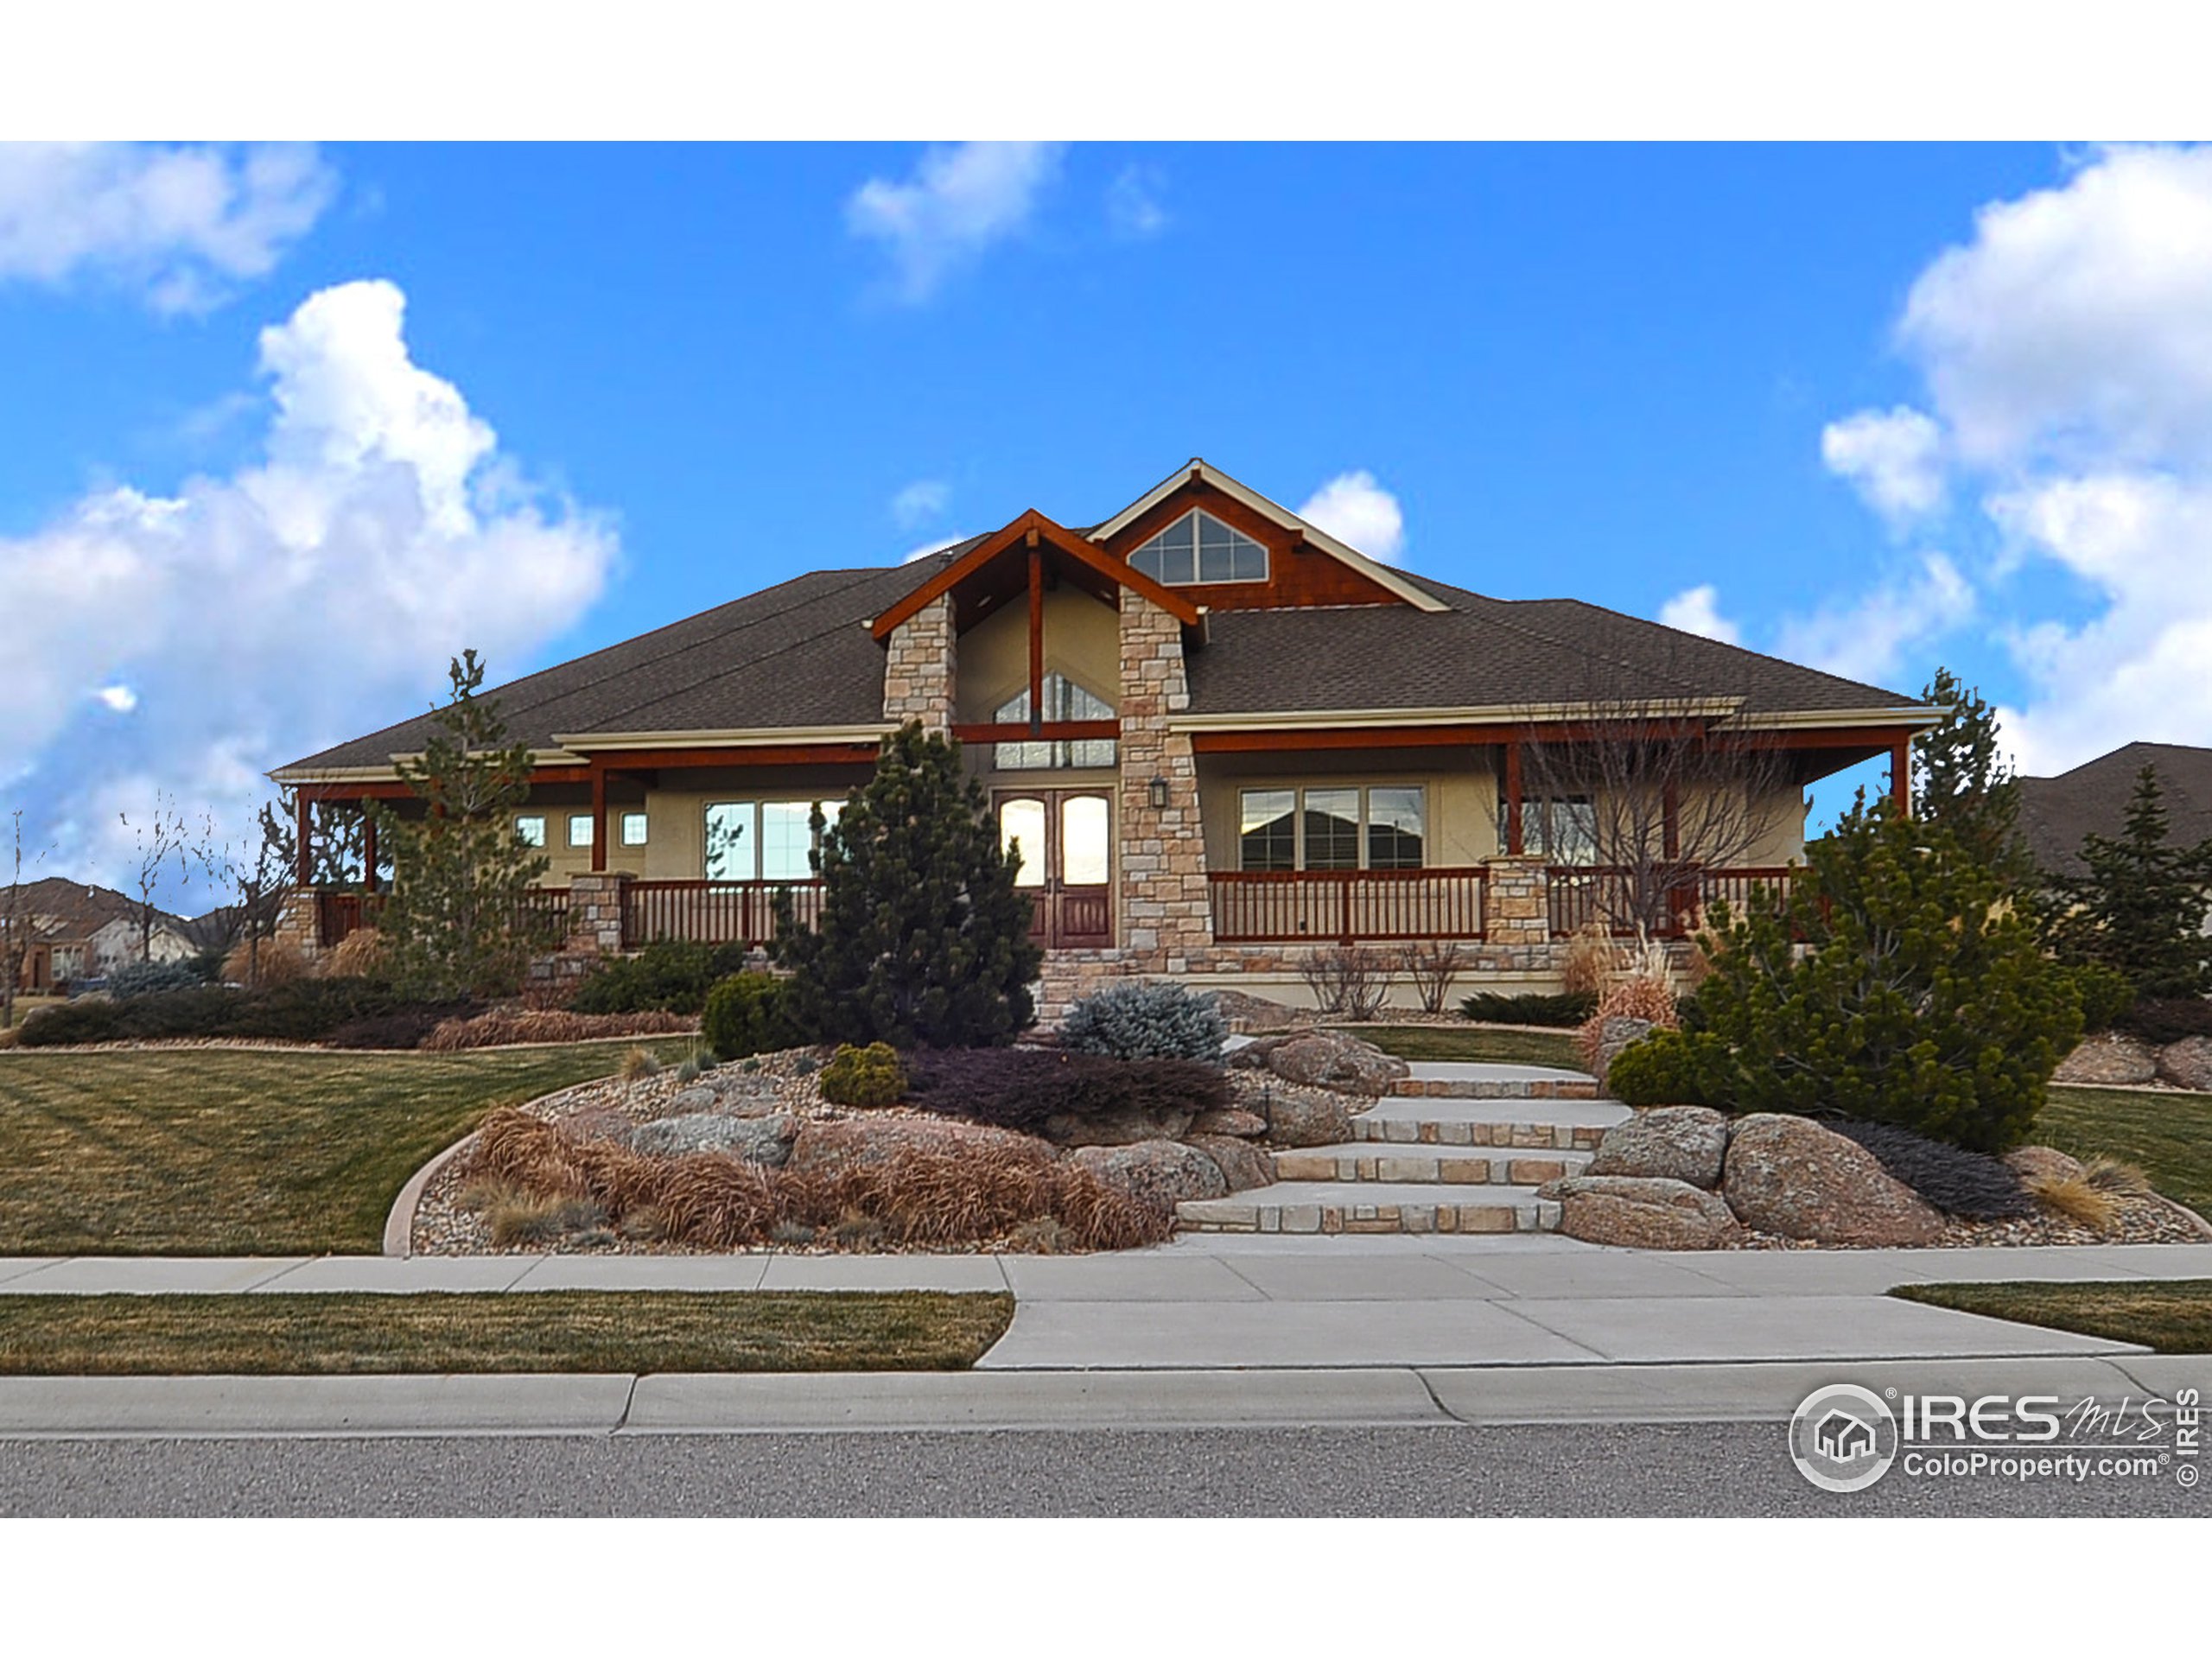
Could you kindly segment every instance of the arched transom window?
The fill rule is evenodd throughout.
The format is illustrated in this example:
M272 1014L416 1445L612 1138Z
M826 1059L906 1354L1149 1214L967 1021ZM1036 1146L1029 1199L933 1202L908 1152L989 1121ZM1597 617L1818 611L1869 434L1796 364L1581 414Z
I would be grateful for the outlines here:
M1193 510L1131 552L1128 564L1166 585L1265 581L1268 576L1268 552L1262 543L1201 510Z
M1004 742L995 745L995 765L1000 771L1077 767L1111 767L1116 764L1116 745L1113 739ZM1110 704L1055 671L1043 677L1044 721L1112 719L1116 711ZM1030 694L1027 687L997 708L994 718L999 724L1022 724L1030 720Z

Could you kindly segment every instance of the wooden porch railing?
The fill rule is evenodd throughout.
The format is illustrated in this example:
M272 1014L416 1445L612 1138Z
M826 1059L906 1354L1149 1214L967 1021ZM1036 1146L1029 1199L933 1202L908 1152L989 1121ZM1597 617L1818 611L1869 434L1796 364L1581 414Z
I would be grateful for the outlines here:
M1479 940L1484 937L1486 872L1478 867L1396 871L1322 871L1215 872L1208 875L1213 937L1220 944L1436 940Z
M749 946L765 944L773 936L775 928L772 895L778 887L791 890L796 921L808 930L817 925L821 903L821 884L818 880L783 881L647 880L629 882L623 890L622 948L633 950L658 938L710 944L740 944Z
M318 941L324 949L334 947L361 927L373 927L385 901L385 895L359 891L321 891L316 894ZM539 934L550 944L556 944L566 933L569 894L567 888L542 888L527 891L517 907L517 927Z
M1552 866L1547 871L1551 932L1556 937L1568 936L1595 922L1605 924L1614 937L1632 937L1636 930L1618 918L1634 913L1634 873L1624 868L1595 866ZM1750 906L1755 888L1777 899L1784 899L1798 867L1713 868L1693 874L1669 896L1669 916L1656 931L1660 938L1684 937L1688 918L1721 899L1739 915Z

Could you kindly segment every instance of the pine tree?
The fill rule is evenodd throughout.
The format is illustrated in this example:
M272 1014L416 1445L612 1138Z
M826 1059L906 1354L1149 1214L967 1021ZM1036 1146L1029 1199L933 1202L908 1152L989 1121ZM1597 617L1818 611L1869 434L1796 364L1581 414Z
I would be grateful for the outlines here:
M797 926L788 891L775 893L777 960L791 969L785 1005L798 1028L819 1040L949 1047L1004 1043L1033 1021L1030 986L1039 972L1042 954L1030 938L1031 900L1014 885L1020 855L1002 849L979 782L962 773L957 743L910 723L887 740L872 781L852 793L835 826L817 809L813 821L822 846L814 861L823 884L818 928L810 933Z
M1941 722L1913 738L1911 798L1916 819L1942 825L1956 837L1964 851L1992 870L2008 888L2024 893L2035 881L2034 864L2018 830L2020 792L2018 779L2001 760L1996 710L1948 670L1939 667L1922 699L1944 710Z
M1704 943L1714 969L1686 1010L1682 1032L1657 1032L1617 1058L1608 1082L1631 1105L1687 1100L1732 1110L1837 1115L1899 1125L1964 1147L1999 1152L2024 1139L2041 1107L2050 1073L2080 1034L2083 1017L2075 973L2048 957L1996 874L1948 829L1897 815L1886 800L1847 812L1831 834L1808 847L1806 874L1793 885L1786 915L1761 911L1734 918L1720 906Z
M397 762L399 776L424 806L419 818L374 805L381 842L389 849L396 880L379 918L392 980L404 994L429 1001L505 994L518 988L531 955L554 943L525 920L525 895L550 867L549 859L518 839L509 814L527 799L531 762L528 745L510 741L495 702L479 696L485 669L472 649L449 665L450 700L434 712L435 728L420 760Z
M2212 938L2202 931L2212 899L2212 839L2189 849L2170 845L2170 827L2156 768L2146 765L2139 772L2120 836L2113 839L2090 833L2080 849L2088 874L2056 882L2061 905L2049 928L2052 944L2069 960L2102 963L2124 975L2144 998L2189 997L2212 992Z

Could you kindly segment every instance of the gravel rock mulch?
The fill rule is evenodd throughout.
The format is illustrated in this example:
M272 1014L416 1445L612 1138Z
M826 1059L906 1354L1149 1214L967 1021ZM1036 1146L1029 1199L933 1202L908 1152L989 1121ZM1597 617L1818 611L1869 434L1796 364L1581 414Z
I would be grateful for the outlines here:
M2158 1198L2145 1197L2117 1197L2117 1214L2111 1230L2100 1231L2051 1212L2003 1221L1974 1221L1949 1217L1942 1235L1924 1248L1941 1249L2000 1246L2078 1246L2144 1243L2204 1243L2205 1239L2189 1217ZM1767 1250L1835 1250L1868 1247L1824 1243L1745 1230L1724 1249Z

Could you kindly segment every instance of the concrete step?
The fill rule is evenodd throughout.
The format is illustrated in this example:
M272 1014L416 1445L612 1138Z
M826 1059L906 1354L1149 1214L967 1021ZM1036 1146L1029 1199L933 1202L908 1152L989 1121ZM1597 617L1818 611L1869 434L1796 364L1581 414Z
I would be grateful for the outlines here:
M1592 1151L1606 1129L1632 1116L1629 1108L1614 1102L1570 1100L1523 1101L1392 1096L1386 1096L1351 1119L1351 1139L1357 1141Z
M1584 1072L1541 1066L1466 1062L1410 1062L1410 1077L1398 1084L1394 1092L1409 1097L1491 1100L1593 1100L1599 1096L1596 1078Z
M1431 1143L1351 1142L1274 1153L1279 1182L1533 1185L1584 1169L1593 1155L1586 1150L1529 1147L1504 1149Z
M1185 1201L1178 1206L1178 1228L1187 1232L1325 1234L1522 1233L1554 1230L1558 1224L1560 1205L1536 1198L1533 1185L1485 1185L1473 1192L1431 1183L1280 1182L1213 1200Z

